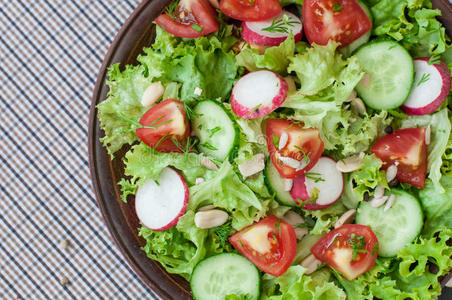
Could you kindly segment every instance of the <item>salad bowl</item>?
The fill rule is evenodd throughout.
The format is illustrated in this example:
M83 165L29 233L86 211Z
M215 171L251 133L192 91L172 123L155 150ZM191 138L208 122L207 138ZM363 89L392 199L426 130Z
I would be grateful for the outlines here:
M108 66L119 62L123 66L130 64L138 64L136 59L142 52L143 48L151 45L155 36L155 25L152 21L158 16L171 1L167 0L143 0L124 24L112 43L99 72L94 90L90 113L88 138L89 148L89 160L93 186L101 213L114 241L129 265L147 286L160 297L164 299L192 299L189 283L182 277L167 273L159 263L148 258L145 252L141 250L145 243L138 233L139 222L135 213L133 200L128 203L122 202L117 182L124 177L124 167L122 159L128 149L124 147L115 154L115 158L111 160L107 151L99 140L103 135L98 119L97 105L106 98L108 93L107 80ZM445 26L450 36L452 35L452 5L446 0L431 0L434 6L442 11L443 16L439 19ZM440 299L452 299L452 289L444 288ZM452 278L452 273L443 280L442 285Z

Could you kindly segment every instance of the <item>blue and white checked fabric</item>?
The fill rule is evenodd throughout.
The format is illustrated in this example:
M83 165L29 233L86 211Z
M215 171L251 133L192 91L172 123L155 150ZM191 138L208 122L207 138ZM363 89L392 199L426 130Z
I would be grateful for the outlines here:
M95 79L108 47L121 26L141 0L0 0L0 299L154 299L152 291L146 287L127 265L111 239L101 218L91 186L87 150L87 130L90 102Z

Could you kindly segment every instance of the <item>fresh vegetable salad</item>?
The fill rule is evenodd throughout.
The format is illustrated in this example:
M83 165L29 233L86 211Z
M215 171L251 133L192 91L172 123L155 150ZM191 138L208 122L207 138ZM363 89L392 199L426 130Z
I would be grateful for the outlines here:
M105 133L102 141L112 158L120 148L128 149L124 157L125 177L118 182L125 202L132 198L140 222L139 235L147 241L143 249L149 257L161 263L169 273L178 274L189 280L194 299L434 299L441 293L440 281L452 270L452 145L449 101L451 85L452 49L444 28L436 18L441 12L432 8L430 1L410 0L280 0L180 0L169 5L157 19L155 42L138 57L139 65L121 67L117 64L109 67L109 97L98 106L100 123Z

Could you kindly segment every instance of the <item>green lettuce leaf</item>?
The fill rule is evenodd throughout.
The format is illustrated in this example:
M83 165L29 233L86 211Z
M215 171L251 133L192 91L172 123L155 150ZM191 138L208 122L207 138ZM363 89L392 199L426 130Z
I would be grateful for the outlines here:
M260 54L258 50L252 49L248 47L242 50L236 57L237 65L245 68L250 71L254 71L262 69L266 69L283 75L287 74L287 67L289 64L289 59L294 55L295 45L294 38L291 33L286 40L278 46L270 47L265 50L263 54Z
M214 177L214 171L208 169L204 167L200 163L202 159L200 155L193 153L162 153L156 151L144 144L141 143L132 147L126 154L123 160L125 165L125 175L131 177L128 179L123 179L118 183L121 187L122 195L122 200L126 201L128 195L134 195L138 187L150 179L157 180L160 176L161 171L166 167L171 166L181 172L189 186L194 185L197 177L208 179Z
M334 83L340 70L344 68L346 64L345 61L336 57L335 53L338 43L331 41L327 45L321 46L314 44L312 48L308 48L303 52L295 56L290 58L290 64L288 67L288 72L295 72L302 86L298 92L304 95L313 95L328 87Z
M445 108L431 115L415 116L411 116L401 121L401 128L424 127L431 126L431 141L428 147L428 170L429 174L428 176L432 181L435 187L439 193L444 193L444 188L440 185L441 173L442 159L447 147L451 130L451 124L448 117L448 109Z
M241 180L239 176L234 170L233 166L226 160L216 173L214 177L190 188L190 200L188 206L188 210L195 210L199 207L210 204L223 209L231 215L232 222L232 226L236 231L257 221L265 215L272 200L270 199L264 200L260 200L248 186Z
M360 169L351 173L351 177L355 185L354 191L360 194L362 200L364 193L368 192L370 196L373 194L373 190L380 184L387 188L388 188L388 184L386 180L386 173L380 169L383 163L380 159L379 159L373 154L368 154L364 156L364 163Z
M408 49L414 57L423 57L442 54L450 47L447 43L447 38L445 33L445 29L436 17L440 16L440 11L435 9L431 9L431 2L422 0L379 0L381 1L368 0L367 3L371 5L371 11L374 17L374 26L373 33L379 36L388 36L402 43L404 47Z
M447 176L443 176L440 181L440 183L445 191L444 193L438 193L434 185L431 180L426 180L425 188L419 191L419 198L421 201L426 219L423 230L424 234L430 234L442 227L452 228L452 177Z
M344 291L329 280L330 278L330 273L328 270L324 269L317 271L309 276L305 274L306 269L300 266L291 266L281 277L274 277L267 274L263 275L263 293L261 297L262 300L304 300L315 299L342 300L346 299L346 295Z
M339 201L336 201L334 204L323 209L319 210L313 210L311 211L302 209L306 216L311 216L315 221L314 227L308 233L315 235L319 234L323 234L329 231L334 225L339 218L346 210L345 206Z
M238 73L238 69L235 63L234 55L231 49L235 39L231 35L231 30L228 26L225 35L222 39L215 35L194 39L182 39L172 36L161 28L157 26L156 39L152 47L144 49L145 55L139 56L138 61L148 69L150 75L154 75L157 79L165 83L175 82L181 85L179 98L183 101L195 100L198 96L193 93L197 87L202 89L202 97L215 99L220 98L224 100L228 97ZM157 73L156 69L165 71Z
M152 82L152 78L144 76L145 69L142 65L136 67L128 65L122 73L118 64L110 66L108 74L109 79L107 83L110 89L106 100L102 102L97 106L99 119L101 128L104 130L105 134L101 141L112 158L114 153L120 149L125 144L131 144L138 140L135 131L136 127L135 125L147 108L141 105L141 97L144 91Z

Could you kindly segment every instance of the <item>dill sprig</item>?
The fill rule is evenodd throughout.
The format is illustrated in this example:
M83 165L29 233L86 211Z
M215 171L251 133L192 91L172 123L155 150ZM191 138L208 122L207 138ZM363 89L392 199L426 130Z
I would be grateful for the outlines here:
M232 228L231 221L228 222L220 226L216 227L214 231L215 233L218 237L223 248L232 232Z
M419 86L424 83L430 80L430 75L432 74L428 73L424 73L421 78L421 79L417 84L417 86Z
M291 27L296 24L299 24L299 22L292 18L286 15L283 15L283 17L278 19L279 18L274 18L271 25L267 27L262 29L263 31L274 32L289 33L289 27Z
M305 173L305 177L312 180L317 183L318 182L324 181L326 180L322 178L320 173L308 172L309 173Z
M133 126L127 131L135 131L135 130L140 128L147 129L156 129L161 126L169 123L173 121L172 120L168 120L158 123L158 122L162 120L167 115L164 115L151 122L149 125L145 126L139 123L139 121L130 118L121 113L118 113L119 117L124 121Z

